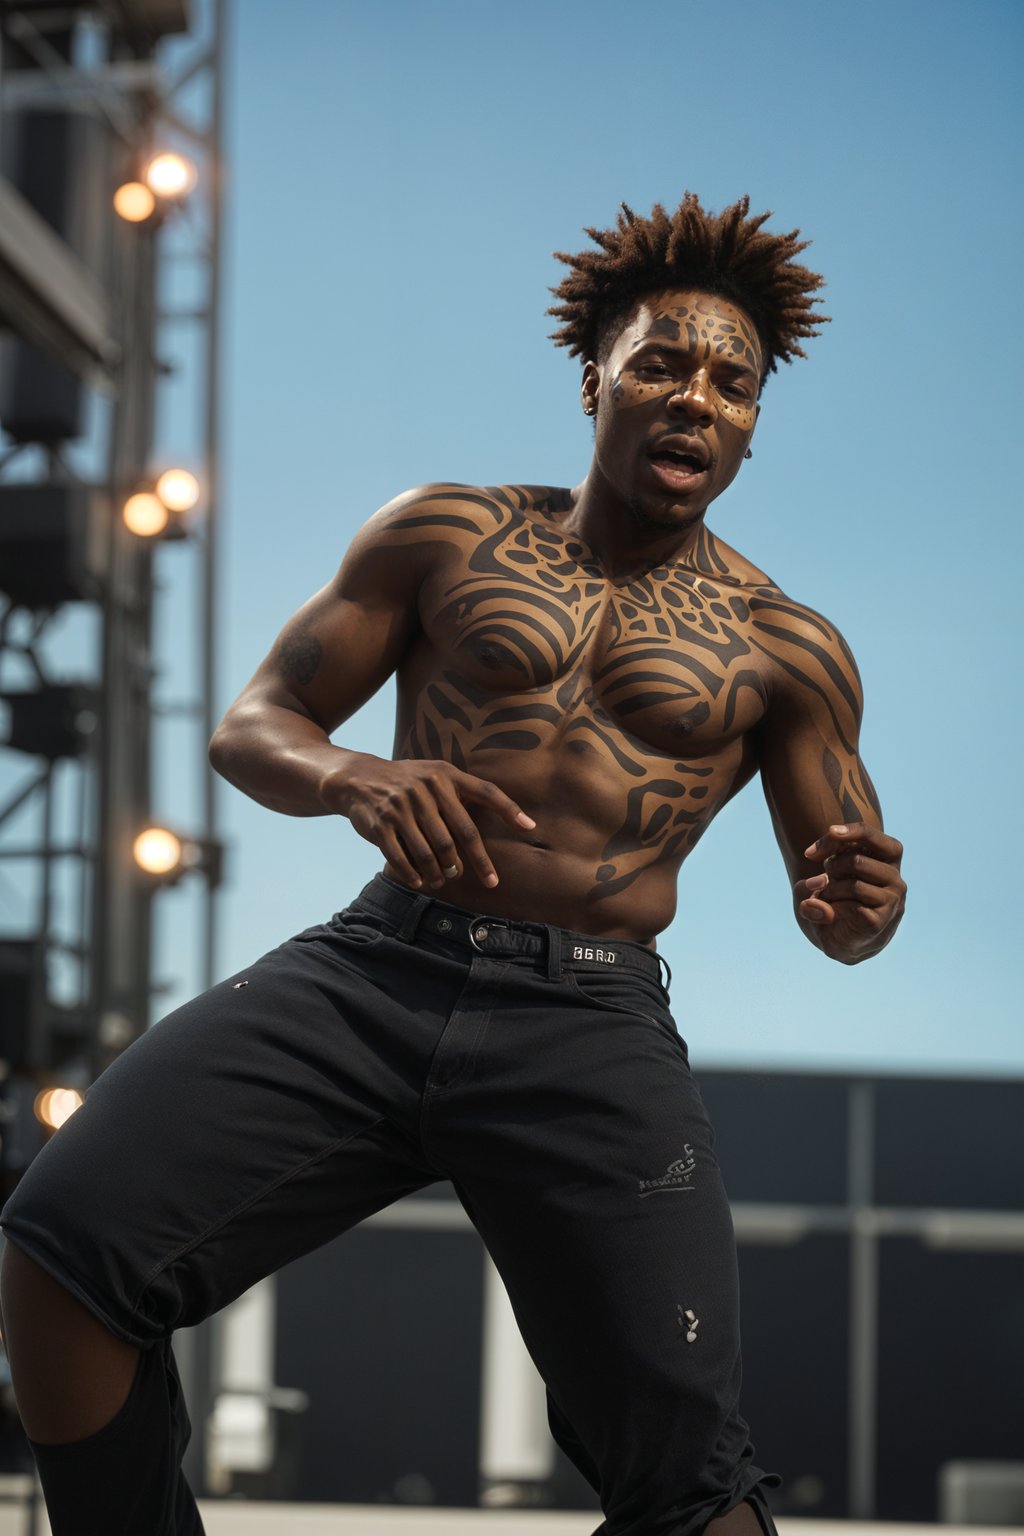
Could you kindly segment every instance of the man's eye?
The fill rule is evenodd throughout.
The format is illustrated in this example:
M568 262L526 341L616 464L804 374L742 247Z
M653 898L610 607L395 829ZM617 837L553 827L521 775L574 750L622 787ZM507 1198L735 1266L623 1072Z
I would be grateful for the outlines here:
M669 370L666 365L658 363L645 363L640 365L639 370L640 374L651 375L658 377L669 377Z
M720 393L726 395L740 403L749 403L746 390L744 386L736 384L720 384L718 387Z

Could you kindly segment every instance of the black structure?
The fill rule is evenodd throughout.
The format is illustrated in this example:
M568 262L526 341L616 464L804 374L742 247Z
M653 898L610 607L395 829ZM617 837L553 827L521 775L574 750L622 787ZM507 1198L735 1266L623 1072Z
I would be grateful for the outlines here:
M218 327L221 206L221 43L226 0L7 0L0 7L0 862L9 890L12 872L25 903L0 934L0 1173L10 1189L48 1134L32 1112L36 1092L52 1084L82 1089L152 1021L154 920L161 879L140 870L132 854L135 837L162 813L151 792L151 743L157 719L171 713L193 719L199 765L214 727L214 612L218 494ZM201 346L186 349L198 419L192 450L204 487L201 515L190 527L172 520L161 539L132 532L121 513L130 494L153 487L156 409L162 381L172 370L161 354L177 326L190 326ZM153 623L162 538L189 538L200 616L199 671L190 698L162 699ZM213 773L206 769L200 813L186 843L201 902L202 985L214 981L220 858ZM198 173L186 220L172 192L158 192L148 213L131 222L115 212L114 191L143 177L159 151L185 152ZM200 1424L210 1395L206 1336L183 1340L182 1367ZM163 266L170 256L190 263L196 300L177 310L164 304ZM204 1486L202 1433L189 1451L193 1483ZM60 631L77 639L73 657Z
M216 490L216 336L219 244L219 0L198 0L211 22L199 47L180 46L176 71L168 72L155 55L161 43L186 33L193 18L187 0L114 0L104 5L27 0L0 8L0 600L0 856L27 889L25 918L0 941L34 944L34 987L15 1013L18 968L1 994L11 999L0 1022L0 1062L7 1073L23 1071L83 1087L151 1021L154 880L138 870L132 842L153 816L150 761L158 660L153 654L154 572L160 541L132 532L121 515L124 501L149 481L165 328L181 319L203 327L206 366L194 392L203 409L206 496L203 521L192 530L203 609L202 670L196 698L176 707L196 716L200 762L213 727L213 608ZM183 145L199 163L194 255L206 277L206 299L181 318L159 307L161 253L180 226L174 199L157 197L149 217L129 223L114 212L114 190L139 176L153 152ZM206 887L204 981L213 981L215 930L213 893L220 871L211 773L198 838ZM86 640L72 675L58 669L53 640L73 605ZM205 98L206 119L195 117L197 95ZM178 99L188 85L189 109Z

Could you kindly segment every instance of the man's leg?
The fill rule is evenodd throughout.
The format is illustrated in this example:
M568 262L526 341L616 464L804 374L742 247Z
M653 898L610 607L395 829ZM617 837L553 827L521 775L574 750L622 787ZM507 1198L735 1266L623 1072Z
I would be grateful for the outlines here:
M61 1443L85 1438L106 1425L123 1405L134 1381L140 1350L111 1333L93 1314L16 1246L6 1242L0 1269L0 1309L18 1321L12 1333L3 1327L3 1340L17 1385L17 1402L22 1424L29 1439L41 1443Z
M17 1321L3 1332L20 1414L43 1485L51 1528L58 1533L138 1532L142 1536L170 1530L177 1536L200 1536L203 1529L193 1497L179 1468L190 1429L170 1345L141 1350L116 1337L43 1269L9 1241L5 1244L0 1281L4 1313Z
M767 1523L751 1502L745 1501L728 1513L711 1521L706 1528L706 1536L767 1536L771 1536L772 1527Z
M1 1217L8 1244L3 1267L4 1321L15 1392L35 1452L55 1536L193 1536L202 1526L179 1467L190 1429L169 1341L175 1327L194 1324L234 1299L258 1279L439 1175L420 1158L408 1128L419 1116L416 1067L406 1016L383 992L371 958L381 935L365 923L350 921L309 931L160 1022L117 1060L28 1170ZM397 1076L386 1059L397 1038L408 1056ZM432 1036L425 1024L420 1043L428 1059ZM408 980L419 1005L424 990Z
M777 1536L774 1523L762 1497L756 1496L750 1500L745 1500L726 1514L711 1520L705 1528L706 1536ZM595 1491L600 1494L602 1485L601 1474L575 1431L548 1392L547 1397L548 1421L554 1440ZM600 1529L604 1533L607 1528L603 1525Z
M431 1149L460 1169L455 1184L505 1281L523 1336L561 1414L563 1446L599 1491L610 1536L757 1536L773 1527L762 1489L773 1481L755 1468L747 1428L738 1410L740 1368L735 1244L708 1119L663 997L649 977L637 983L619 966L615 975L554 977L514 971L496 980L494 1005L476 1045L473 1067L433 1110Z

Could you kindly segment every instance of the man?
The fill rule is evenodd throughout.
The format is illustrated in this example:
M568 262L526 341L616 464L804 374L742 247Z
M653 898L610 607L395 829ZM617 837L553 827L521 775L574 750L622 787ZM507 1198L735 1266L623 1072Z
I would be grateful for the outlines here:
M740 1375L734 1240L709 1125L671 1014L654 944L673 916L678 868L716 812L759 771L792 883L798 925L828 956L852 965L880 951L904 908L899 844L883 832L877 800L857 749L862 697L853 658L835 628L709 532L704 513L748 457L764 379L814 331L817 276L794 261L804 244L764 232L745 199L713 217L689 193L675 214L623 212L557 288L560 342L585 359L580 402L597 427L592 464L579 488L429 486L398 499L363 526L335 578L294 616L215 734L210 754L220 773L265 805L290 815L342 815L385 856L385 869L352 904L170 1016L122 1055L29 1171L6 1210L3 1303L16 1395L38 1462L55 1532L184 1532L202 1529L178 1465L188 1430L168 1342L174 1328L207 1317L261 1277L407 1192L448 1176L501 1270L526 1342L547 1384L553 1433L600 1494L609 1536L754 1536L773 1527L737 1398ZM330 743L329 736L394 673L398 683L397 749L390 761Z

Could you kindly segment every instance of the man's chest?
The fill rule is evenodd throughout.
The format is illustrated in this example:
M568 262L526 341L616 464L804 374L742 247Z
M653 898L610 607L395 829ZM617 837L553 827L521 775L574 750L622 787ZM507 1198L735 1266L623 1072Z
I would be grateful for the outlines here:
M766 710L771 663L754 638L747 593L736 584L675 567L658 568L623 586L611 583L581 545L560 538L546 541L531 524L444 555L426 582L421 595L420 614L424 637L432 653L430 670L463 690L467 702L481 707L515 699L515 712L570 732L574 719L592 718L662 752L711 751L753 728Z

